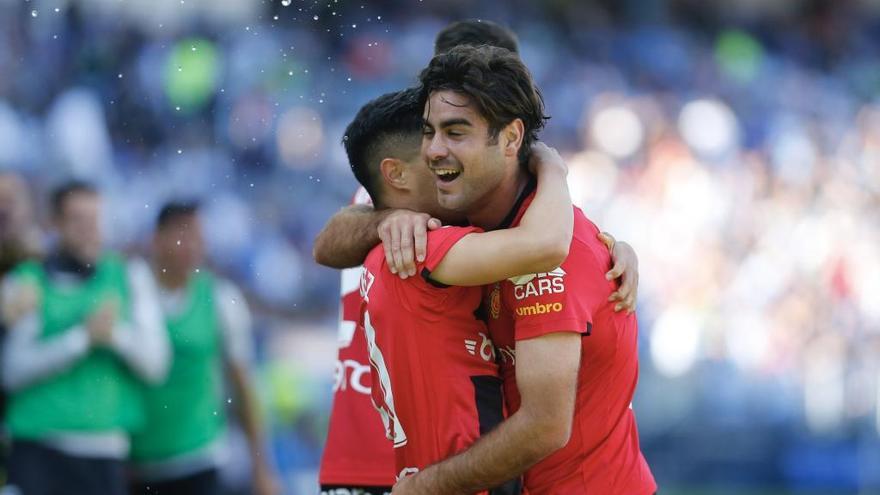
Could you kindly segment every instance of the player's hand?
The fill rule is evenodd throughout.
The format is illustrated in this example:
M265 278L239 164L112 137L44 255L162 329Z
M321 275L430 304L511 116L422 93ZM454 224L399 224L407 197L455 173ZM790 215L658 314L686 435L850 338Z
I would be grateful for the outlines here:
M281 493L281 487L274 473L265 462L256 462L254 467L253 478L254 495L277 495Z
M391 272L405 279L416 274L416 262L423 262L426 256L427 238L427 231L436 229L441 227L441 222L427 214L403 209L392 211L379 225L378 233L383 245L387 263Z
M104 300L98 307L89 317L86 323L86 327L92 344L97 345L110 346L112 342L114 330L118 320L119 310L119 302L117 298L113 297Z
M2 317L6 324L10 327L21 318L26 315L35 311L40 302L41 293L35 283L31 281L21 281L16 284L12 292L7 299L3 301L2 308Z
M617 290L611 294L608 300L615 303L615 311L626 310L628 314L635 312L637 297L639 276L638 269L638 258L633 248L627 243L622 241L618 242L608 233L603 232L598 235L599 239L604 243L611 253L612 260L614 264L611 270L606 273L606 279L611 280L620 279L620 284Z
M528 166L530 171L539 176L544 173L557 172L567 175L568 171L567 165L555 148L550 147L542 142L538 141L533 144L531 150L531 155Z

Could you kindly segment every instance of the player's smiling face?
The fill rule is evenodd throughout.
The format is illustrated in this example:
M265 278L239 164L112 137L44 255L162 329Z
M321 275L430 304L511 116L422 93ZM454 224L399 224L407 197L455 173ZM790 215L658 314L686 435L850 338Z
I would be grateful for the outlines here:
M505 158L497 139L491 139L488 123L473 106L468 96L454 91L443 90L431 93L426 105L424 115L425 123L422 142L422 150L435 181L439 202L442 207L466 213L480 206L482 202L488 199L505 174Z

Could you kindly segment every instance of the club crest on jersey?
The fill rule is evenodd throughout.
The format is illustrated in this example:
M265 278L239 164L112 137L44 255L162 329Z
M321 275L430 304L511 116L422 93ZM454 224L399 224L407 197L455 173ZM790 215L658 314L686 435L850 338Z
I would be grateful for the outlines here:
M492 319L498 319L500 315L501 307L501 291L500 284L496 283L493 288L490 294L489 301L489 313Z
M557 294L565 291L564 282L564 277L566 273L560 266L550 272L524 275L510 278L509 281L514 284L514 295L517 300L521 300L533 296L541 296L549 294Z

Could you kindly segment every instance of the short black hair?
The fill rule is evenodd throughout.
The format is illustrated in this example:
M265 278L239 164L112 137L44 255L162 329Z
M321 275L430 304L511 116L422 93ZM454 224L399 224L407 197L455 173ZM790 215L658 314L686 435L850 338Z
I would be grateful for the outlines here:
M168 226L174 221L182 217L186 217L198 214L200 204L196 201L171 201L162 206L157 217L156 224L156 229L162 229Z
M422 87L420 102L424 106L432 92L450 90L468 96L478 112L488 122L490 139L494 140L502 129L517 118L522 120L524 127L524 136L518 155L520 164L524 165L530 156L532 144L538 139L538 134L548 118L544 113L544 102L539 90L534 83L530 72L517 55L506 49L487 45L477 46L461 45L435 56L419 76Z
M52 217L58 217L62 215L67 199L72 195L85 193L91 195L97 195L98 191L96 187L88 182L76 179L72 179L60 184L53 189L50 199L50 205Z
M504 48L514 53L518 53L518 41L516 35L509 29L490 21L472 19L454 22L439 32L435 40L435 54L444 53L457 46L466 45L474 46L487 45Z
M419 88L410 88L401 91L385 94L365 104L346 128L342 141L348 157L350 166L357 180L369 193L376 207L382 207L382 180L379 165L383 159L390 157L406 160L411 159L414 153L420 153L420 142L423 125L422 112L423 107L419 99Z

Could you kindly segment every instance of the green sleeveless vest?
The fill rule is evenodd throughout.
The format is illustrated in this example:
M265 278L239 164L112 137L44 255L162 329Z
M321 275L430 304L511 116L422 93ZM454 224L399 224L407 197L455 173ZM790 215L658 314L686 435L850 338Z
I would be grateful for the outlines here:
M118 356L110 349L94 348L71 367L61 373L44 379L11 394L7 418L8 425L13 437L39 439L56 432L104 432L115 429L130 430L139 426L143 419L140 383ZM40 313L43 325L40 338L48 339L84 322L107 296L119 297L122 319L129 320L129 294L125 262L117 256L106 255L98 261L94 275L77 286L57 286L50 281L42 265L31 261L18 265L13 274L20 279L31 278L41 290Z
M173 353L173 362L165 384L147 388L145 396L147 419L145 427L132 436L131 458L136 461L158 461L196 450L207 445L217 438L226 426L223 400L222 351L214 297L214 280L209 274L203 272L192 275L187 288L188 306L182 314L172 318L165 317Z

